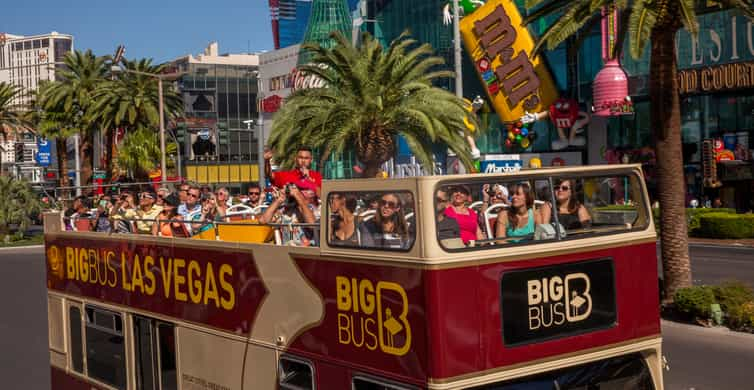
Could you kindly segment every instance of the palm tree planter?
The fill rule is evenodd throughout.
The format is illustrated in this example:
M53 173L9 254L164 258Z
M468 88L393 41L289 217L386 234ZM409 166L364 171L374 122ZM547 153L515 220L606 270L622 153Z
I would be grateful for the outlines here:
M453 77L453 72L441 69L444 59L433 55L429 44L416 46L416 41L403 34L393 41L386 50L368 33L363 33L359 45L355 46L339 32L330 36L337 44L331 48L324 48L317 44L305 44L302 49L311 52L311 63L300 67L300 71L321 79L326 87L297 90L289 96L274 118L269 143L284 166L291 166L297 146L304 145L321 150L323 162L330 154L340 155L346 150L354 150L358 159L365 165L363 177L375 177L382 164L394 156L397 136L402 136L417 158L426 167L434 167L433 143L446 143L468 170L473 166L469 147L464 138L466 112L463 101L450 92L433 86L434 80ZM475 125L477 118L471 118Z
M698 29L693 0L526 0L526 9L536 9L525 19L524 24L532 23L542 17L555 16L555 20L541 36L535 51L545 44L551 50L586 26L593 26L599 19L602 9L615 7L622 12L619 31L628 31L630 52L633 58L639 58L646 44L651 44L650 76L651 120L656 130L653 135L657 160L658 191L661 210L661 238L665 295L665 300L672 300L677 289L691 286L691 276L684 202L684 181L681 136L681 128L675 35L682 26L695 35ZM722 0L723 5L739 9L750 18L754 18L754 11L749 0ZM621 53L624 36L619 34L613 53Z

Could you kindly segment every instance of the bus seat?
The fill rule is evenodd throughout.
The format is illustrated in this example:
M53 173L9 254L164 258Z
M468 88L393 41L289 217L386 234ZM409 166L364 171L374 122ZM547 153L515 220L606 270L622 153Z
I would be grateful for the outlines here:
M484 214L485 227L487 235L490 239L495 237L495 232L493 229L497 220L498 214L501 209L507 209L508 205L500 203L489 206L486 210Z
M198 234L191 236L191 239L202 240L216 240L218 239L216 231L213 227L204 231Z
M259 225L258 220L244 220L239 222L240 224L229 225L221 224L217 226L217 230L218 240L224 241L254 243L263 243L272 239L272 227L264 225Z

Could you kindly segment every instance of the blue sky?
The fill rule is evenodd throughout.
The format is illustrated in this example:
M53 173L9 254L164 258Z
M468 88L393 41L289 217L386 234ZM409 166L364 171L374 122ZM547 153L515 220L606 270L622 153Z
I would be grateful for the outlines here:
M159 63L188 54L200 54L209 42L218 40L220 53L272 50L273 46L268 0L212 0L208 1L186 0L151 0L100 1L84 0L57 1L47 0L8 0L3 2L0 20L0 32L24 35L33 35L56 31L73 35L76 49L83 50L90 48L98 55L111 54L119 43L126 45L126 58L150 57Z

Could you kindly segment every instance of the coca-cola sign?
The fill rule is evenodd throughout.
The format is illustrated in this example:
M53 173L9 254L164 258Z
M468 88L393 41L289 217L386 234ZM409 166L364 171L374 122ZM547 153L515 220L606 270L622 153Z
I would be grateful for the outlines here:
M293 82L291 88L294 91L303 89L314 88L320 88L325 87L325 82L319 77L315 75L302 71L298 69L294 68L291 73ZM325 68L325 65L320 64L319 67Z

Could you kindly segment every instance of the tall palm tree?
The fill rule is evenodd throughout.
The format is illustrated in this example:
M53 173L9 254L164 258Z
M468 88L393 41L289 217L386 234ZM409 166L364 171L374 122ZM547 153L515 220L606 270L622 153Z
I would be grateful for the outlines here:
M125 72L118 77L103 83L98 87L94 94L95 103L91 107L89 113L91 119L95 121L105 129L109 129L106 139L107 149L109 153L106 169L111 173L113 169L112 158L115 153L114 131L118 128L123 128L129 131L145 128L156 129L159 124L159 101L158 84L154 77L133 73ZM166 119L181 116L183 109L183 103L177 92L168 85L163 85L163 96ZM153 65L151 59L130 60L122 59L122 65L128 70L154 74L160 74L165 68L167 64Z
M20 87L10 84L4 82L0 82L0 132L4 138L7 137L7 131L18 131L19 129L28 128L30 124L27 118L21 110L19 105L13 103L14 99L20 96L22 91Z
M158 134L153 130L145 128L140 128L128 133L120 144L119 148L118 167L131 173L131 176L138 181L147 181L149 172L155 169L159 164L161 157ZM176 153L177 148L177 144L171 143L166 145L166 154ZM169 160L168 167L172 164Z
M299 90L290 95L274 119L269 143L282 163L290 166L298 145L305 145L322 150L324 159L331 154L340 155L346 149L354 149L359 160L365 165L364 177L374 177L382 163L394 156L396 135L401 135L424 166L431 167L434 162L431 145L436 142L446 143L468 169L472 166L470 149L464 138L464 118L467 113L463 101L450 92L433 86L433 80L453 77L453 72L440 69L444 64L444 59L433 55L431 47L427 44L416 46L416 41L404 33L394 40L386 51L369 33L363 33L359 46L352 46L351 41L339 33L334 33L335 46L328 49L316 44L304 44L303 49L311 52L311 64L299 67L302 72L321 79L326 87Z
M86 184L91 178L93 166L92 154L94 132L98 129L96 125L86 114L91 110L91 106L94 102L93 95L98 86L108 78L107 57L99 57L94 55L90 49L85 52L77 51L68 53L64 59L65 68L56 73L60 80L51 83L44 91L44 96L40 96L40 102L42 109L50 113L49 118L59 122L61 126L56 133L52 127L47 131L58 140L58 151L60 151L61 142L65 142L65 137L78 133L81 137L82 142L79 146L81 165L81 184Z
M691 285L691 273L688 249L687 225L685 214L684 183L679 96L677 77L677 60L675 42L675 35L682 26L695 35L698 30L694 0L526 0L526 8L535 10L523 21L526 25L542 17L551 16L555 19L548 29L542 34L537 45L537 50L545 44L551 50L585 26L592 26L600 17L601 9L615 7L621 11L621 32L627 31L629 48L632 57L639 58L647 44L651 44L650 75L651 120L655 125L654 139L657 159L659 196L661 211L661 240L666 300L672 300L677 289ZM750 0L721 0L724 5L741 10L751 19L754 15ZM614 51L620 53L625 36L620 33Z

